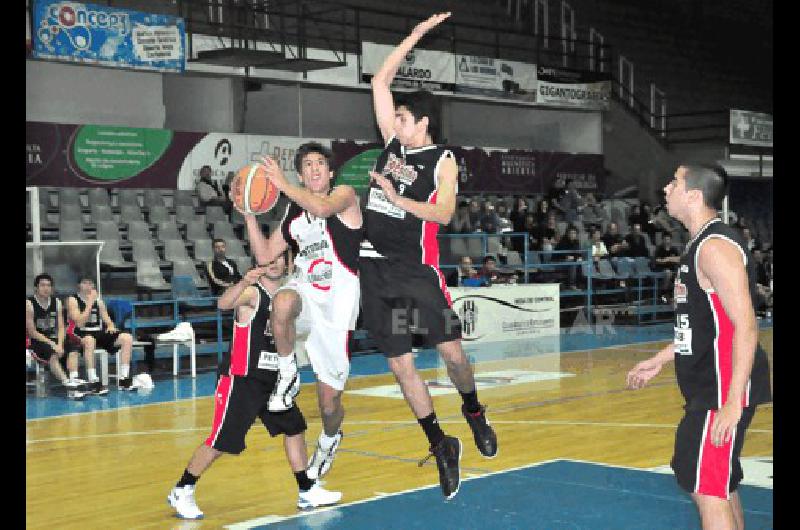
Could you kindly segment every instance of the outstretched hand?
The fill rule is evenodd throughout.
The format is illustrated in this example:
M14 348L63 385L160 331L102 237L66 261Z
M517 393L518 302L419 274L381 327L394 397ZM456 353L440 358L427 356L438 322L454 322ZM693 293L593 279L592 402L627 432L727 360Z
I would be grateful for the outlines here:
M270 181L275 185L278 190L283 191L289 184L289 183L279 164L273 159L270 157L266 156L261 159L266 171L266 174Z
M627 375L627 387L630 389L638 389L642 388L654 377L659 373L662 367L662 364L652 358L639 362Z
M444 12L442 13L437 13L425 20L416 25L412 31L412 33L420 36L420 37L439 24L451 16L451 12Z

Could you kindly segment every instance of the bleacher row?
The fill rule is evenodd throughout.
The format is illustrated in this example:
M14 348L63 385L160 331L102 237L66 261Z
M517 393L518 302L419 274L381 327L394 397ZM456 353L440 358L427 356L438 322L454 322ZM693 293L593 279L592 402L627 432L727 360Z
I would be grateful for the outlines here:
M227 256L236 262L240 270L247 270L251 265L247 242L240 239L243 218L235 210L230 219L220 206L200 206L195 192L187 190L135 189L119 189L110 193L104 188L39 188L39 210L42 241L75 241L96 240L105 242L100 255L101 273L134 273L137 291L165 291L171 288L168 280L176 276L189 276L201 296L208 286L201 264L213 259L212 238L223 238L227 245ZM53 275L58 292L72 291L76 283L75 271L64 265L55 265L47 271ZM274 229L284 208L279 206L259 219L266 233ZM30 201L26 201L26 228L28 240L32 239Z

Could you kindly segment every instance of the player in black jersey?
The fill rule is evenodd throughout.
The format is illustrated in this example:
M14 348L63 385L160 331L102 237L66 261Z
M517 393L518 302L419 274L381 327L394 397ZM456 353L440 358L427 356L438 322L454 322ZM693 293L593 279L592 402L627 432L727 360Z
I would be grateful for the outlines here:
M268 410L268 401L274 390L277 379L278 361L270 323L270 310L273 298L280 286L286 270L286 254L281 254L271 262L249 270L242 280L226 290L217 301L220 309L235 309L236 313L230 354L226 362L228 369L219 379L215 394L214 420L211 434L195 451L182 476L170 493L167 500L181 518L198 519L204 517L194 498L195 486L201 475L223 453L238 455L245 449L245 436L258 416L272 437L283 433L286 456L299 486L298 508L307 508L333 504L340 500L342 493L325 490L306 475L307 457L305 439L306 422L298 406L294 404L284 412L272 412Z
M68 320L67 335L82 343L90 391L95 394L103 395L108 393L108 389L103 386L96 373L94 358L94 348L102 348L112 355L119 351L118 388L132 392L137 389L132 385L132 377L130 373L130 366L133 339L131 333L119 331L110 317L105 304L95 287L94 280L87 276L79 279L77 292L66 299L66 305Z
M738 231L722 222L716 213L726 192L726 176L720 168L701 165L683 165L678 168L672 181L664 188L668 212L688 229L691 237L682 256L674 283L675 311L675 340L650 359L640 362L627 375L629 388L641 388L658 373L666 362L674 360L678 385L686 403L684 416L677 428L674 453L671 463L679 485L691 494L698 508L704 528L744 529L743 509L736 489L743 476L739 458L747 429L759 404L771 401L768 360L765 352L758 343L758 326L752 302L755 285L755 264Z
M67 389L67 396L71 399L80 399L85 395L86 389L81 380L77 380L80 343L76 344L67 340L65 330L61 301L53 295L53 279L49 274L43 273L36 276L34 280L34 295L26 299L26 332L27 346L36 362L48 367L53 374ZM65 367L75 377L68 377L64 371ZM66 366L61 365L67 351Z
M462 349L460 323L452 308L444 276L439 269L438 228L449 223L454 212L457 189L457 165L451 152L432 143L438 132L438 107L432 95L425 91L408 94L395 106L390 86L401 62L423 35L449 17L451 13L439 13L420 23L390 54L372 80L373 103L377 122L386 146L376 163L364 212L365 240L360 257L360 271L364 325L385 355L406 399L430 442L430 451L436 458L442 492L448 500L457 493L460 483L461 442L457 438L445 435L439 425L427 387L415 369L412 348L412 334L423 336L425 346L436 347L447 365L448 374L463 398L462 412L473 432L477 447L483 456L491 458L497 455L497 437L486 419L485 408L478 401L472 369Z

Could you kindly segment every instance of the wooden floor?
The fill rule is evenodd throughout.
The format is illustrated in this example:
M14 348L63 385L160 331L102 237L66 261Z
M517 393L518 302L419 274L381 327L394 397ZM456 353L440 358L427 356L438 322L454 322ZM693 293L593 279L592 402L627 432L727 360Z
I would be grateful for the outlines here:
M27 422L27 528L214 528L267 515L295 515L296 484L283 455L282 441L270 438L258 423L247 436L247 449L238 457L222 456L198 483L197 501L207 518L189 525L174 518L165 500L196 446L207 436L212 418L212 397ZM479 364L475 374L507 369L558 370L575 376L482 390L479 398L489 406L489 417L498 434L501 452L493 461L480 457L461 414L458 394L436 397L434 406L446 432L459 436L464 443L462 476L466 477L556 458L567 458L644 468L667 464L671 455L675 427L683 412L671 364L644 391L625 391L625 375L633 364L655 352L663 342L628 346ZM325 487L344 492L343 503L436 483L435 461L419 469L416 462L427 454L427 442L403 400L347 394L343 443ZM743 455L772 455L772 404L759 407L744 446ZM311 448L321 428L312 386L305 385L298 400L309 424L308 443ZM389 374L350 379L348 390L394 383ZM762 331L761 342L772 358L772 331ZM446 379L442 370L426 370L423 377ZM34 492L56 492L57 510L49 497ZM481 487L478 480L469 487Z

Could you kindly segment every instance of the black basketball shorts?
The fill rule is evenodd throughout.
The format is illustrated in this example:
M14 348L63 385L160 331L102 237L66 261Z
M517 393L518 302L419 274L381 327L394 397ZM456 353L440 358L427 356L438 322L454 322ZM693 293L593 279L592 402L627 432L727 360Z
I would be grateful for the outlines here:
M258 416L272 438L282 433L288 436L303 433L307 427L304 417L296 404L290 409L284 412L270 412L267 407L269 397L274 387L277 377L277 372L270 372L271 376L265 379L253 377L223 375L219 380L215 393L215 403L213 424L211 433L205 441L206 445L219 451L231 454L240 454L245 448L245 436Z
M85 331L80 334L80 336L92 335L96 341L96 348L105 350L110 354L114 354L121 348L114 344L120 335L121 331L110 332L103 330L97 331Z
M360 260L360 272L363 324L384 355L392 357L411 352L413 335L420 337L422 347L434 347L441 343L461 338L461 324L457 315L451 308L451 301L444 277L440 270L433 266L411 263L401 263L384 258L362 258Z
M711 431L717 410L686 411L676 430L674 454L670 465L675 473L678 484L687 492L729 499L731 492L735 491L743 477L741 465L739 460L746 432L755 412L755 406L744 408L735 433L729 442L719 447L713 446L711 442Z

